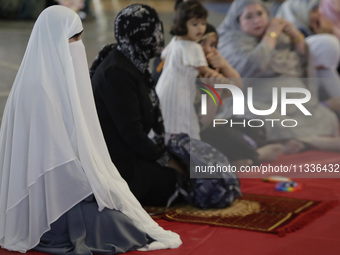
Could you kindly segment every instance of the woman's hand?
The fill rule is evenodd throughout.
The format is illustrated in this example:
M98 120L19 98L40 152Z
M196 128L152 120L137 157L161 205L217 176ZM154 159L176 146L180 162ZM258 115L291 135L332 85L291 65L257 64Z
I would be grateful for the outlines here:
M282 33L287 21L282 18L273 18L271 19L266 31L268 35L269 34L273 32L277 34L278 37L281 33Z
M283 29L283 32L288 35L288 36L292 38L293 41L298 39L302 34L301 33L295 26L293 23L287 21L284 23L286 23Z
M300 54L304 55L306 51L305 40L304 40L305 38L303 34L297 29L293 23L286 21L286 24L283 30L283 32L289 36L296 47L296 49Z
M286 22L284 19L280 18L272 18L268 26L262 39L264 41L265 41L274 49L276 45L277 39L281 34L286 24Z

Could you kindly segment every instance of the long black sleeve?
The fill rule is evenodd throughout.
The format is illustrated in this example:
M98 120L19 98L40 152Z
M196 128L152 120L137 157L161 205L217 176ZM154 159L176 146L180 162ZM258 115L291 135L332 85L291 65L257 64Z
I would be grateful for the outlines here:
M151 130L154 124L154 111L148 93L148 89L141 76L132 75L123 68L112 66L99 71L97 75L101 77L99 80L94 77L94 91L96 101L102 101L97 105L97 109L104 133L110 151L118 151L124 148L118 148L120 141L114 141L116 132L119 140L124 143L127 148L143 158L152 160L156 160L163 155L164 150L153 142L148 136L149 131ZM110 118L110 120L105 120L105 118ZM108 114L103 114L103 111ZM113 134L107 134L111 132Z

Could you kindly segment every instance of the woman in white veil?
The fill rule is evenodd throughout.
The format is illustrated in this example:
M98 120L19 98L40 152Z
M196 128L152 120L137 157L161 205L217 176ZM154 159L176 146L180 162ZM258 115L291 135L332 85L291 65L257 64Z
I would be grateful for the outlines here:
M24 252L38 245L38 249L57 254L82 254L123 252L142 247L147 250L178 247L181 243L179 236L158 226L142 208L112 163L105 144L95 108L91 87L84 45L77 37L70 43L69 39L83 31L81 22L77 14L68 8L60 6L53 6L44 10L36 21L22 62L6 104L0 132L0 246L6 249ZM68 230L69 246L54 250L55 246L61 246L53 235Z

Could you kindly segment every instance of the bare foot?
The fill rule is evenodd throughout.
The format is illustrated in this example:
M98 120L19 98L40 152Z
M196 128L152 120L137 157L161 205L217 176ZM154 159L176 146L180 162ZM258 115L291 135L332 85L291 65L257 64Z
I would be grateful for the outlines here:
M304 138L304 141L308 142L308 143L316 149L321 150L340 151L340 137L335 137L317 136L310 136L312 137Z
M283 143L284 147L283 153L288 154L295 154L301 152L305 147L304 143L301 142L296 140L291 139L286 142Z
M277 143L273 144L269 144L264 146L257 149L257 153L259 154L259 159L261 162L264 161L272 161L276 160L279 155L283 152L284 148L285 147L281 144Z
M334 111L335 111L339 112L340 110L340 97L333 97L327 100L327 104L329 108L330 109Z
M254 161L253 163L253 160L249 159L243 159L239 160L236 160L232 162L231 163L235 166L237 170L240 170L241 166L249 166L253 165Z

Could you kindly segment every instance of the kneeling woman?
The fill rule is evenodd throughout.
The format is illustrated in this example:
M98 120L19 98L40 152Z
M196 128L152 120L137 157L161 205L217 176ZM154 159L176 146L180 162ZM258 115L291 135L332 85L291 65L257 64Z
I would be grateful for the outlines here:
M43 11L35 24L21 65L14 83L6 105L1 128L0 141L0 246L6 249L23 252L33 248L42 251L55 254L65 254L120 253L141 248L150 249L175 248L182 244L178 235L164 230L155 223L143 209L113 165L106 147L97 116L91 88L85 51L80 37L83 27L77 14L70 9L60 6L53 6Z

